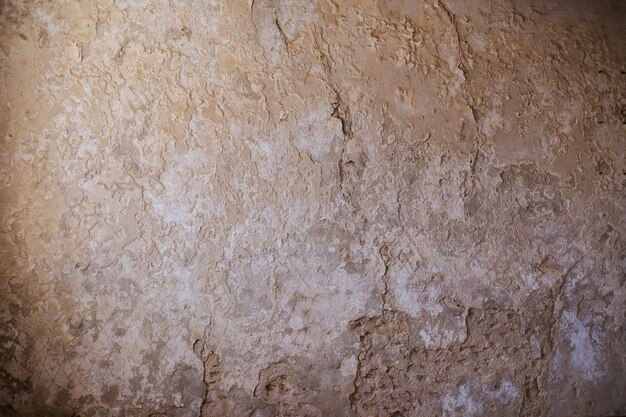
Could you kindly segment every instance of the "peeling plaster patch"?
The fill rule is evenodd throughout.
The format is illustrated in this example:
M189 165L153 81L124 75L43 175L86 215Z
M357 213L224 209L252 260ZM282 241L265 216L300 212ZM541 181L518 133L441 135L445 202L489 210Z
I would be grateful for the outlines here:
M0 320L0 414L10 416L60 415L146 417L421 416L464 415L533 417L539 415L622 415L626 413L625 301L626 199L624 131L626 8L616 2L558 1L342 0L67 0L51 1L1 0L0 5Z
M344 359L341 364L341 372L342 376L347 377L348 377L355 374L357 369L358 363L357 359L355 356L351 356L351 357Z
M34 16L38 18L41 22L45 23L47 32L50 36L55 37L63 31L68 29L67 25L62 22L63 21L59 22L59 20L54 12L49 13L39 8L35 10Z
M449 391L442 400L442 407L444 412L444 416L449 416L468 417L485 415L487 406L495 404L499 407L509 410L505 415L518 415L512 411L513 403L521 397L520 391L514 384L509 381L505 380L498 384L497 389L490 384L485 384L479 381L474 380ZM493 406L489 411L490 415L495 412Z
M120 9L124 10L125 9L143 9L145 8L153 2L150 0L115 0L115 6Z
M571 346L570 359L572 366L578 371L582 373L585 379L592 381L601 379L606 374L597 358L601 357L603 334L590 328L591 323L589 319L584 321L578 318L575 313L568 311L564 312L562 322L563 330L566 334Z

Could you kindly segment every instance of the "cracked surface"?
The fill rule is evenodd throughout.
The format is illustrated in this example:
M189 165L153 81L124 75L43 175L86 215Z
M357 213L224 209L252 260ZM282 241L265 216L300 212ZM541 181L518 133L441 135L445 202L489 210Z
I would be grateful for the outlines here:
M626 414L626 187L626 5L611 1L279 0L157 0L31 1L5 0L0 3L0 410L2 416L317 416L597 416Z

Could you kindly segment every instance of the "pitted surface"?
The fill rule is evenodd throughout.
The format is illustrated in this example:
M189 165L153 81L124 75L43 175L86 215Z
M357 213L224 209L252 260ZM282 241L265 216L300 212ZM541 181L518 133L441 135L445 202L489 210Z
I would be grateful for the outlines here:
M163 0L31 1L0 1L0 277L0 414L10 416L432 416L541 416L626 414L626 212L626 5L612 1L288 0Z

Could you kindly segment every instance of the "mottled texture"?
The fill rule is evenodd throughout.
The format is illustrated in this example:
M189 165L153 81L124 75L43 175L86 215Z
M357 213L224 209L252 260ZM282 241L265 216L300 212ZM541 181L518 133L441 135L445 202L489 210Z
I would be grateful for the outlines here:
M449 416L605 416L626 412L626 2L603 0L380 0L1 0L0 9L0 416L404 417Z

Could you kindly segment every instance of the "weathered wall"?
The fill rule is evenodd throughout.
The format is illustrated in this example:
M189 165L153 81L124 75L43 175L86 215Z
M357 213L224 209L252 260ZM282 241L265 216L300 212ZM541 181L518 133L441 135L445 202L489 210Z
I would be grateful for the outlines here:
M34 1L0 0L0 196L0 350L0 414L4 416L394 416L600 416L626 412L626 214L626 4L618 1L304 0L98 0Z

